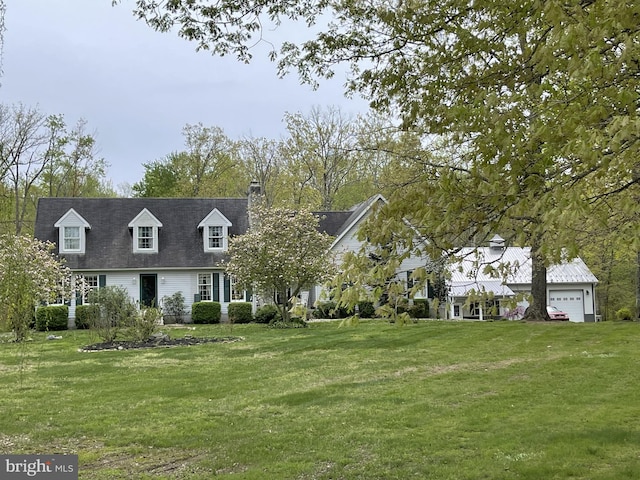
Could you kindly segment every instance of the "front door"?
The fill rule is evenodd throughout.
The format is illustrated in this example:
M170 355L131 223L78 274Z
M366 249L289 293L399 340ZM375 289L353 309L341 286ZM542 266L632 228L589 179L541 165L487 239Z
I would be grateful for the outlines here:
M157 293L157 274L140 274L140 305L147 307L153 307L157 306L158 302Z

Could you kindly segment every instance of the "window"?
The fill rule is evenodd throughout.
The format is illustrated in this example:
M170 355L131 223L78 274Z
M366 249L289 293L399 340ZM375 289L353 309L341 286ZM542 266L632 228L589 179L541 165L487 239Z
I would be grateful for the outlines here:
M198 225L202 236L203 244L203 248L205 252L216 253L227 249L227 245L229 229L233 224L215 207Z
M222 226L208 226L208 245L210 249L219 249L223 248L224 230Z
M89 223L73 209L69 209L53 226L58 229L58 243L59 253L64 254L84 254L86 245L86 232L92 228Z
M65 251L80 251L81 244L80 241L80 227L76 226L65 226L63 228L64 232L63 236L64 248Z
M162 223L148 210L145 208L127 225L132 231L132 241L133 253L150 254L158 253L159 245L159 229L163 227Z
M230 276L230 285L231 297L231 301L244 301L245 299L244 291L239 285L236 278L234 276Z
M138 229L138 249L143 250L151 250L154 248L153 227L149 226L139 226Z
M211 274L198 274L198 290L200 297L200 301L212 301L212 279Z
M90 293L99 288L98 275L85 275L83 279L83 284L84 282L82 293L83 293L82 297L83 303L87 303Z

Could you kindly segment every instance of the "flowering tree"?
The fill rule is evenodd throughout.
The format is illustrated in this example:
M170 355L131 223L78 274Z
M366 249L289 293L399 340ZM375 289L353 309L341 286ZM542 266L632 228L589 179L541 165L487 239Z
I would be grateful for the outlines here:
M53 256L52 251L54 247L50 242L43 242L29 237L6 234L0 237L0 322L12 329L16 337L16 341L21 341L25 339L31 322L36 305L40 302L53 301L58 298L69 298L71 291L71 274L69 269Z
M289 322L291 300L297 297L303 289L307 289L329 278L333 272L334 266L328 250L333 240L330 236L318 230L319 218L309 211L304 209L296 211L282 208L271 208L258 204L252 208L251 215L253 222L251 230L244 235L231 239L229 247L230 261L227 266L227 272L235 277L241 285L255 289L266 298L280 298L281 302L275 302L284 321Z

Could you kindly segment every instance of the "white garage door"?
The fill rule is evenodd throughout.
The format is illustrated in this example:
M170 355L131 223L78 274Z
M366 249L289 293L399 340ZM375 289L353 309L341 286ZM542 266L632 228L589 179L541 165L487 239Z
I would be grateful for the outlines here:
M549 292L549 304L555 306L568 314L570 320L576 322L584 322L583 290L555 290Z

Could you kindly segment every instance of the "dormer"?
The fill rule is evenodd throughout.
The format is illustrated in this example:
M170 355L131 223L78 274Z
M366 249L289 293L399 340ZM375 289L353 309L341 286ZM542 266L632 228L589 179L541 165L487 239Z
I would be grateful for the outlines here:
M86 246L86 230L92 229L90 224L79 214L71 207L53 226L59 229L59 235L58 246L60 254L84 254Z
M148 209L144 208L127 226L132 229L133 245L133 253L158 253L158 231L163 225Z
M233 225L216 207L199 223L198 228L202 231L203 247L205 252L217 252L226 251L228 247L228 229Z

